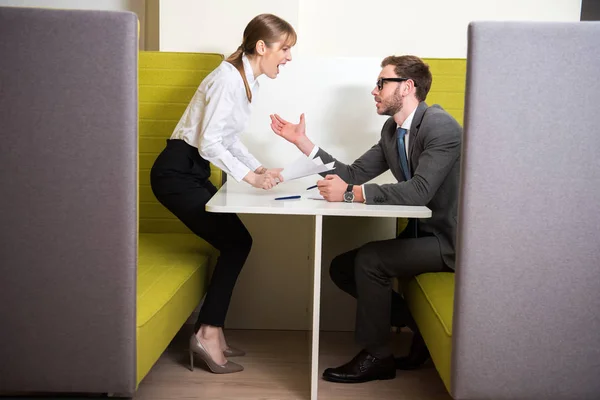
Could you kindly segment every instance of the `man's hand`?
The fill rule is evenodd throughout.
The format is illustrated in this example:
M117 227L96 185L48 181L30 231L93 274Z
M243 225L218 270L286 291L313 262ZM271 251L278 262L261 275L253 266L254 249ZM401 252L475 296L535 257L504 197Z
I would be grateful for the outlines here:
M301 114L299 124L293 124L285 120L276 114L270 115L271 121L271 127L274 133L295 145L303 153L308 157L314 149L315 146L306 135L305 128L305 121L304 114Z
M300 118L300 122L296 124L291 123L285 120L278 115L274 114L270 115L271 121L271 127L274 133L288 141L293 144L297 145L304 138L306 138L305 129L305 125L304 114L301 114Z
M347 190L348 184L344 181L337 175L328 175L322 180L318 180L317 185L320 193L324 198L326 200L332 202L339 202L343 201L343 193Z

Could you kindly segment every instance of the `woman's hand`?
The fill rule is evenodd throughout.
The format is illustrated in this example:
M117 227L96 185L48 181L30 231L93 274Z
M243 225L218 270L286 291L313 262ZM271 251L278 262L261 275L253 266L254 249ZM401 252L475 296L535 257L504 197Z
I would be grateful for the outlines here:
M243 180L252 185L253 187L261 189L268 190L275 186L277 183L272 175L268 173L261 174L257 174L251 171L246 176Z
M300 118L300 122L296 124L291 123L285 120L278 115L274 114L270 115L271 121L271 127L274 133L288 141L293 144L298 145L298 143L302 141L303 138L306 138L305 129L305 123L304 114L301 114Z
M284 168L274 168L268 169L262 166L261 166L254 171L257 174L263 174L268 173L274 178L278 184L284 181L283 175L282 177L281 172Z
M281 174L283 168L271 168L266 170L266 173L271 175L275 179L277 183L280 183L284 181L284 179Z

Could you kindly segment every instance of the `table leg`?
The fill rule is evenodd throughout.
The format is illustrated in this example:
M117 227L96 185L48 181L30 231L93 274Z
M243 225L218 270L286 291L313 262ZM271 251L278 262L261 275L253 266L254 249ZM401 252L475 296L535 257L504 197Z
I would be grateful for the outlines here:
M311 364L311 391L310 400L317 400L318 393L319 371L319 340L320 318L320 305L321 283L321 266L322 244L322 236L323 216L316 214L314 222L315 231L314 232L314 250L313 287L312 311Z

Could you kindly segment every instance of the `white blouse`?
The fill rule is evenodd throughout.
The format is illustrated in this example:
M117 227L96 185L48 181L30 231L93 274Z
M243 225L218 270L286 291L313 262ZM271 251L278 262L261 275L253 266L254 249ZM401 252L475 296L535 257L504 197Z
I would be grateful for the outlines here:
M251 110L251 105L248 101L244 84L239 71L230 63L224 61L202 81L172 134L171 139L180 139L192 146L198 148L199 154L206 160L214 164L239 182L251 171L256 170L261 164L240 141L240 136L249 122ZM245 54L242 58L246 77L254 99L260 85L254 77L253 70Z

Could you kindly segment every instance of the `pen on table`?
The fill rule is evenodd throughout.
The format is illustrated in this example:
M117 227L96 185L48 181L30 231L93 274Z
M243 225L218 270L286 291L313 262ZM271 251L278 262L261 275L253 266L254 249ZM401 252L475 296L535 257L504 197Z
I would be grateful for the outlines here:
M315 188L319 185L314 185L312 186L307 188L306 190L310 190Z
M278 197L274 199L276 200L282 200L295 199L299 199L302 197L299 195L295 195L293 196Z

